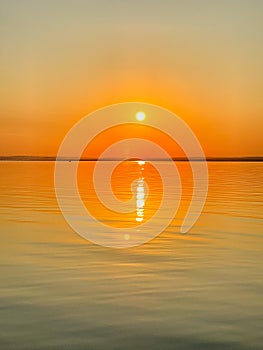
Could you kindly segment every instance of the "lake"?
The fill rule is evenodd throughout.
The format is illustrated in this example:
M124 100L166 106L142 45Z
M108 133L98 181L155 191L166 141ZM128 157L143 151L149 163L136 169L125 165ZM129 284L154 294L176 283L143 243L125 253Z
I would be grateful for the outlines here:
M226 349L237 350L262 349L263 339L263 315L262 311L263 279L263 229L263 162L209 162L209 188L207 200L202 213L195 225L187 234L180 234L178 228L185 211L184 204L175 219L159 236L144 244L127 249L116 249L104 247L85 240L75 233L65 220L58 206L54 189L54 162L1 162L0 163L1 246L0 264L0 339L1 349L46 350L65 349L82 350L179 349ZM100 220L113 226L124 227L137 224L131 214L113 217L94 200L94 193L90 195L90 175L95 162L84 162L80 166L79 186L85 203ZM138 170L138 164L131 162L124 168L120 168L112 187L117 196L122 200L129 198L131 181ZM158 175L149 168L145 175L148 179L149 197L145 203L145 220L151 217L158 206L162 189ZM191 177L188 173L187 163L181 164L184 190L182 203L186 203L191 192Z

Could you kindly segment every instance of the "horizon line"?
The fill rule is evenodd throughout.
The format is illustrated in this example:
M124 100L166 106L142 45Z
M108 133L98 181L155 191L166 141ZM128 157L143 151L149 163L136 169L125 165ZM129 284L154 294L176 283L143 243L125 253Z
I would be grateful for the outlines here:
M13 156L0 156L0 161L70 161L68 162L75 161L121 161L119 160L128 161L137 161L141 160L150 161L209 161L244 161L263 162L263 156L208 156L204 158L196 157L189 157L191 158L183 157L172 157L168 158L148 157L143 159L133 158L121 159L123 158L113 157L109 158L85 157L79 159L75 157L69 157L71 156L66 157L46 156L31 156L15 155Z

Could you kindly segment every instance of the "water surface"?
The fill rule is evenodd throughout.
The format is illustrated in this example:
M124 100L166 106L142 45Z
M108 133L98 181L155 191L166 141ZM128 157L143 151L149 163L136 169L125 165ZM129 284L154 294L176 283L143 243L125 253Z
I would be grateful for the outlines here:
M80 350L85 349L168 349L262 349L263 338L262 334L263 318L262 314L263 272L262 244L263 194L263 163L209 163L210 183L208 197L203 213L194 227L187 235L179 235L178 228L182 213L175 220L162 234L148 243L135 248L119 250L98 246L79 237L66 223L57 205L53 185L54 162L0 162L1 245L0 260L1 264L0 305L0 335L1 349L41 350L66 349ZM120 174L115 189L121 197L129 196L129 186L123 186L128 179ZM152 204L147 210L150 216L158 198L159 179L152 177L149 181L154 190ZM183 200L186 201L191 190L191 178L187 176L183 185L187 187ZM122 225L129 223L135 218L122 218ZM85 180L83 180L83 196L85 199ZM99 211L94 203L94 213ZM85 163L87 169L93 165ZM102 219L110 219L103 214Z

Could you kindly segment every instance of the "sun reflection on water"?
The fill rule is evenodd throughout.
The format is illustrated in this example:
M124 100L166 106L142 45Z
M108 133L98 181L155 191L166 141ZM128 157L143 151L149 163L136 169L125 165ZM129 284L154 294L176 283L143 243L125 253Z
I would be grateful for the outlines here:
M144 216L145 196L145 186L143 174L144 167L145 161L137 161L138 165L140 165L140 177L137 181L136 194L136 222L141 222L144 220Z

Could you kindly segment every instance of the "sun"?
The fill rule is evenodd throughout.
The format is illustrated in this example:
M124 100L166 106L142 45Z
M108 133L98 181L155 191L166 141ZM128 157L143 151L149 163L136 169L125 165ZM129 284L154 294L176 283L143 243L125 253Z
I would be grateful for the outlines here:
M139 121L143 121L146 117L145 113L141 111L140 111L136 113L136 119Z

